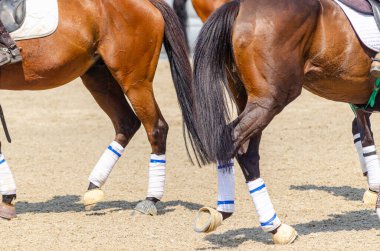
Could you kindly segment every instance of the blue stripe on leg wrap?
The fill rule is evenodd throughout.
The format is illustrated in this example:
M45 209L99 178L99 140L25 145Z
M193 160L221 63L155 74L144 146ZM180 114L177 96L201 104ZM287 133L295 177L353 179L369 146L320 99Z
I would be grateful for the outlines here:
M166 162L166 160L162 160L152 159L151 158L150 163L160 163L165 164Z
M0 160L0 164L1 164L5 163L5 159L1 159L3 160Z
M119 157L121 157L121 154L116 151L116 150L111 147L113 146L109 146L108 149L109 150L115 154Z
M273 225L273 222L277 217L276 213L271 219L266 222L262 223L261 224L262 227L269 226Z
M219 201L218 200L217 205L227 205L234 204L234 201Z
M250 193L251 194L252 194L261 190L265 188L266 187L265 184L262 185L254 189L249 191Z

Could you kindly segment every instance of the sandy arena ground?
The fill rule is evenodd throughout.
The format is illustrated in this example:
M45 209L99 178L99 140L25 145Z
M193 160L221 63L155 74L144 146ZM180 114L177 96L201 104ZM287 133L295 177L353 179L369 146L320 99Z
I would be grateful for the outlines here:
M373 209L362 206L361 199L366 187L366 180L362 177L351 134L351 123L353 115L348 105L327 101L304 91L301 97L280 114L266 130L262 142L262 172L278 214L283 221L295 227L301 236L293 245L285 247L273 246L270 235L262 232L258 226L258 221L241 172L237 166L236 187L236 214L215 232L207 235L195 233L192 229L193 219L197 210L203 205L214 206L216 199L216 173L213 167L199 168L191 165L187 157L182 136L181 119L167 62L163 61L159 66L155 81L156 96L165 118L170 126L167 155L168 159L166 193L163 202L159 204L160 216L154 217L131 214L136 203L145 197L147 186L147 178L150 147L143 129L139 131L130 144L105 186L106 200L89 213L83 211L81 198L88 185L87 177L105 148L113 140L113 129L106 115L102 112L79 80L60 88L39 92L18 92L0 91L0 100L5 112L13 140L12 144L6 143L4 133L0 131L4 154L14 172L18 186L17 219L10 221L0 221L1 250L222 250L226 249L247 250L380 250L380 223ZM380 141L380 116L374 115L372 120L375 137Z

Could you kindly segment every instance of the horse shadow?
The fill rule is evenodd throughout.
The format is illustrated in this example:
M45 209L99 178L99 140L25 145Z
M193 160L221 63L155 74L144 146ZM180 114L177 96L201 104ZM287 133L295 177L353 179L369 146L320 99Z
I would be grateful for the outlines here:
M292 225L298 232L301 238L308 235L318 233L323 233L345 231L377 230L380 230L380 224L376 215L373 210L363 210L359 211L353 211L342 214L330 214L328 219L317 221L313 221ZM223 233L213 234L207 235L204 239L212 245L211 247L196 249L199 250L203 250L231 248L237 248L242 244L248 241L260 242L269 245L273 243L270 234L265 233L259 228L242 228L234 230L229 230Z
M43 202L30 203L25 201L20 201L15 204L16 210L18 214L35 213L33 214L53 213L80 212L84 212L84 207L81 201L81 197L77 195L66 195L62 196L55 196L51 199L47 201ZM100 202L90 211L89 215L103 215L105 210L109 210L111 212L120 211L124 211L133 210L134 208L140 201L131 201L117 200L115 201L106 201ZM179 200L173 201L166 201L157 203L157 208L160 214L165 214L174 211L176 206L181 206L193 211L197 210L202 207L202 205L195 203Z
M303 191L312 190L323 191L333 195L337 197L342 197L347 200L354 201L360 201L362 200L365 189L351 187L349 186L334 187L330 186L305 185L298 186L292 185L291 184L290 189L290 190L294 190Z

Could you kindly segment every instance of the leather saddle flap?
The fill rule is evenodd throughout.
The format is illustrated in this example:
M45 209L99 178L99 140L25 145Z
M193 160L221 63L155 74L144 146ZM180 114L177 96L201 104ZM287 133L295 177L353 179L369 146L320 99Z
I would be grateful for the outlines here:
M18 29L23 23L25 19L26 9L26 5L25 0L0 0L0 18L1 20L8 32L12 32Z

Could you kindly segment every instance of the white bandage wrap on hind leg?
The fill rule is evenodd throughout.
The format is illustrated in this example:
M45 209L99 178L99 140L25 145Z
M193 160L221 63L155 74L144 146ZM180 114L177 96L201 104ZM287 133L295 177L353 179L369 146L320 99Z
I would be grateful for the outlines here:
M16 185L14 177L11 170L4 157L1 153L0 155L0 191L1 195L12 195L16 194Z
M354 142L355 146L359 159L361 167L363 174L367 173L367 170L365 160L363 154L363 149L361 141L361 137L359 133L354 135Z
M268 191L262 178L260 178L253 181L247 183L249 191L254 203L259 219L262 229L266 232L270 232L277 229L281 225L281 221L277 216L269 196Z
M218 178L218 192L217 211L221 212L232 213L234 212L235 208L234 202L235 196L235 180L234 163L232 159L227 165L228 166L222 166L218 164L218 168L217 172Z
M151 154L151 156L149 168L149 180L147 197L154 198L161 200L164 194L165 177L166 155L161 155Z
M97 163L95 167L89 177L90 182L98 187L102 187L105 183L111 172L114 166L122 155L124 151L124 147L123 147L118 143L114 140L108 147L103 154Z
M379 192L380 184L380 163L379 158L376 152L376 148L373 144L372 146L364 147L363 149L363 153L367 169L368 175L368 182L370 190L377 192Z

